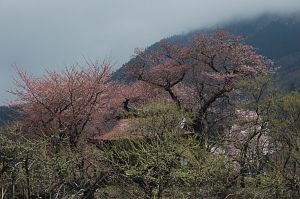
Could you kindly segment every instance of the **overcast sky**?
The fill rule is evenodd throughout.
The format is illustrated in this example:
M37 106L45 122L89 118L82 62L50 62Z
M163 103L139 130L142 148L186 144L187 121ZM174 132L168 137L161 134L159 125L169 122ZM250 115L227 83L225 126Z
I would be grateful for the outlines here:
M45 68L60 70L64 65L82 61L83 56L89 57L93 59L112 58L118 68L131 57L134 47L144 48L165 37L182 33L234 19L254 17L265 12L288 13L300 10L300 0L0 0L0 104L5 104L9 98L5 90L12 88L14 73L11 65L15 64L33 74L40 74Z

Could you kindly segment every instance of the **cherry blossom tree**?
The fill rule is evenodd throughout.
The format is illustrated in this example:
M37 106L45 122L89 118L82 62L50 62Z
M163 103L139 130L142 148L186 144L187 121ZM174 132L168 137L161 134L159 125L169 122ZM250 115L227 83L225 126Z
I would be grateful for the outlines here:
M157 49L149 53L139 49L135 50L136 56L136 61L132 64L125 66L128 74L140 81L152 86L153 89L159 89L167 93L176 104L179 107L181 107L181 103L179 98L174 92L174 88L179 85L180 85L183 80L189 69L190 65L186 63L186 49L178 45L173 44L166 42L162 42Z
M165 93L176 103L179 108L183 106L193 109L196 113L195 130L199 132L208 132L212 127L221 128L224 123L222 122L230 113L229 109L238 95L238 82L244 79L249 79L253 78L259 74L267 73L271 62L262 56L258 55L253 47L245 44L241 38L230 34L222 30L213 33L196 35L188 45L184 46L164 41L153 50L143 51L137 51L135 61L126 66L127 73L138 80L153 86L153 88L159 89Z
M199 131L208 131L213 127L221 128L221 126L215 124L224 124L219 121L223 121L235 111L231 111L227 108L234 106L234 98L237 98L239 89L238 84L241 80L253 78L261 74L267 73L271 62L262 56L258 55L253 47L243 43L243 41L238 37L221 30L211 34L199 35L194 38L189 49L189 55L195 64L192 70L190 83L196 92L197 104L198 108L197 113L197 121L195 128Z
M26 116L24 122L30 132L38 134L57 134L61 137L68 137L72 147L76 147L79 141L80 136L96 125L101 125L101 121L104 121L106 115L110 114L113 106L111 99L116 86L110 79L111 71L111 65L108 61L98 62L93 62L87 61L87 68L77 65L65 67L65 70L61 73L48 71L45 75L40 78L35 78L29 75L24 71L17 69L19 80L16 81L16 88L13 92L17 98L15 103L19 105L23 113Z
M123 104L123 108L121 111L125 110L127 112L142 108L142 106L146 104L156 102L158 98L161 101L162 98L167 98L167 97L166 93L162 92L162 90L152 85L142 81L136 81L136 82L129 84L118 84L119 88L118 94L120 95L115 99L122 100L115 104Z

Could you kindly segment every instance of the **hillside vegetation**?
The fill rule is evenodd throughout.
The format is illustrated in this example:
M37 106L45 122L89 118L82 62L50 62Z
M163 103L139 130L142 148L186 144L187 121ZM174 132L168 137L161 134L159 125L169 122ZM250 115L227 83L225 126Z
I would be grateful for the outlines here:
M288 93L279 89L274 83L272 61L258 53L256 49L234 35L223 30L215 32L195 35L189 44L184 44L165 40L148 50L137 49L135 58L122 68L126 81L114 80L110 61L87 61L85 66L67 66L63 72L47 71L43 77L34 77L17 68L19 79L13 92L16 98L15 104L23 118L6 126L0 134L0 193L2 198L24 198L28 199L41 198L53 199L74 198L90 199L97 198L143 198L147 199L178 198L281 198L300 198L300 153L299 148L300 134L300 95L297 91Z

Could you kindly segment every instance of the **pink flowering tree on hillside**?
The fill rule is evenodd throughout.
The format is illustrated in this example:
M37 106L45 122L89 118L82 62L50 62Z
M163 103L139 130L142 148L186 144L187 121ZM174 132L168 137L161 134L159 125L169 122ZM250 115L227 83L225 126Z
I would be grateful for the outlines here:
M209 132L213 127L222 128L224 119L232 113L229 112L238 93L238 84L241 80L254 78L258 75L268 73L268 69L271 63L265 58L257 54L254 48L243 43L241 39L224 31L220 30L210 34L201 34L195 36L188 46L184 46L164 41L154 50L146 51L138 51L136 56L137 61L131 63L126 66L126 72L140 81L153 86L153 88L159 89L164 93L163 97L167 96L176 103L179 108L183 107L191 109L196 113L195 126L195 130L199 132Z
M224 31L218 31L212 34L200 35L193 38L188 54L195 65L192 70L188 85L194 88L197 106L197 121L195 128L199 131L208 131L212 127L218 127L217 123L225 119L233 113L227 108L234 106L234 98L237 98L238 90L239 90L238 83L242 80L254 78L262 74L268 73L271 62L262 56L257 54L252 46L244 44L241 38L230 34Z
M82 135L86 133L95 126L100 125L107 115L111 113L114 100L110 100L116 89L116 85L110 81L111 69L111 64L105 61L101 63L97 62L88 62L88 67L74 66L68 66L62 73L52 72L47 72L42 78L35 78L29 75L25 72L19 69L17 71L20 79L16 83L16 88L13 92L17 97L16 103L21 107L21 110L25 116L24 124L31 133L40 134L57 134L60 138L68 137L71 147L76 147Z
M148 53L141 50L136 50L136 55L137 61L132 64L126 65L126 72L133 77L134 77L139 81L145 83L149 85L154 89L163 91L165 93L175 102L178 107L181 107L181 102L178 96L175 92L174 88L181 85L190 67L190 65L186 63L185 54L186 56L186 49L178 45L173 44L166 42L162 42L157 49Z

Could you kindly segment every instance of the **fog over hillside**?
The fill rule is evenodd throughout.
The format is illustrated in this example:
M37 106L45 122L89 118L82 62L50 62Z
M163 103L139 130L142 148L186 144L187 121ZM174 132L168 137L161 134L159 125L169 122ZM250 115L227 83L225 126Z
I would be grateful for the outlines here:
M11 0L1 0L0 5L0 25L1 29L0 38L0 103L5 104L11 97L4 91L13 87L13 70L11 65L15 64L33 74L41 74L44 69L61 69L64 65L82 61L82 56L86 56L92 59L101 59L105 57L111 57L115 64L115 68L119 68L124 63L128 61L135 47L147 47L163 38L182 33L186 33L190 31L232 21L237 21L256 17L264 13L275 13L279 15L288 15L300 10L300 0L274 0L270 1L252 0L229 0L225 1L211 0L190 0L186 1L176 0L157 1L133 0L126 1L118 0L109 1L95 0L82 1L78 0L66 0L62 1L56 0L49 1L29 0L25 1Z

